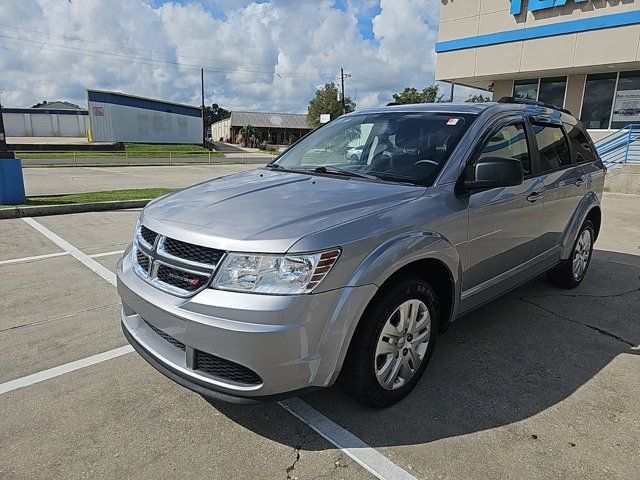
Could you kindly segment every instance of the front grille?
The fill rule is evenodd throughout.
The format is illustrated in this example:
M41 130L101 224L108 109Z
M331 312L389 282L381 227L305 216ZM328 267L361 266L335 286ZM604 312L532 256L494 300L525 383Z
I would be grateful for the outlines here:
M255 385L262 383L262 380L259 375L248 368L238 364L207 353L196 350L194 360L194 369L222 379L244 384Z
M149 272L150 264L150 260L148 256L143 253L139 250L136 250L136 258L137 262L142 269L148 274Z
M145 324L149 327L158 335L166 341L183 351L185 351L185 345L151 324L145 321Z
M155 232L142 225L140 229L140 234L144 241L150 245L153 246L158 234Z
M208 282L208 276L189 272L181 269L177 269L167 265L162 264L158 267L157 274L157 279L162 282L188 292L193 292L202 288Z
M197 263L212 265L216 265L224 253L222 251L206 247L191 244L167 237L164 242L164 250L169 254L175 257Z

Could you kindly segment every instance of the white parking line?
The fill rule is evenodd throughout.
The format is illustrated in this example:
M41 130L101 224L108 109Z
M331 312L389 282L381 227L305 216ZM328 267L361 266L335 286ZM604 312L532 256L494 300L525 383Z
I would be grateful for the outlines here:
M277 403L294 416L306 424L356 462L379 479L416 480L413 476L350 432L338 425L303 401L298 398L291 398Z
M98 258L122 254L125 250L119 250L115 251L101 253L88 255L91 258Z
M27 257L23 257L14 259L4 260L0 261L0 266L3 265L13 264L39 260L44 259L52 258L69 255L69 252L60 252Z
M116 275L105 267L85 254L65 240L30 217L25 217L23 220L61 248L70 254L79 261L106 280L113 285L116 286Z
M417 480L410 474L356 436L340 426L298 398L294 398L277 403L283 408L308 426L368 471L381 480ZM1 384L0 389L1 394L59 376L88 366L93 365L130 353L134 351L131 346L125 346L90 357L69 363L24 377ZM23 220L93 271L113 285L116 286L116 275L62 238L36 221L31 218L23 218ZM107 252L107 254L115 254L120 252Z
M27 376L0 384L0 394L2 394L56 377L64 374L96 364L133 352L132 346L125 346L65 364Z
M64 256L70 255L70 252L64 251L66 252L59 252L34 256L17 258L13 259L3 260L0 261L0 266L12 264L23 263ZM98 258L122 254L125 250L117 250L113 251L88 255L88 257L93 258Z

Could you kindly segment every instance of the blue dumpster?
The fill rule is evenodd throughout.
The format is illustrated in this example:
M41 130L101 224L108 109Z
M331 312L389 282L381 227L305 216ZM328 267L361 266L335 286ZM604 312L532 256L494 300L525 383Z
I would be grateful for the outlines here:
M25 203L25 193L21 162L21 159L0 159L0 205L16 205Z

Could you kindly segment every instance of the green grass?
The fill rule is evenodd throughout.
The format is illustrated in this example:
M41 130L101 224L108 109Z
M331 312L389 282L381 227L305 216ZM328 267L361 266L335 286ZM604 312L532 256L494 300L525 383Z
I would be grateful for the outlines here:
M172 189L162 188L150 188L146 189L130 189L94 192L62 195L27 197L25 204L19 206L35 206L60 205L82 203L90 203L110 201L140 200L145 199L151 199L173 191ZM0 205L1 208L8 208L15 207L14 205Z
M209 150L197 145L177 145L171 144L165 145L126 143L124 151L47 151L19 151L15 152L18 158L28 159L49 158L73 160L75 155L75 159L106 158L124 159L129 158L166 158L173 157L177 158L194 157L199 157L207 160L210 152L211 157L223 157L222 152L211 152Z

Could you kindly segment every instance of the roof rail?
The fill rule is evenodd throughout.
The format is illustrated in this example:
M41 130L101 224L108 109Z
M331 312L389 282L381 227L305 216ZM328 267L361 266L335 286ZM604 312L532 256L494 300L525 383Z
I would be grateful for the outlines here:
M506 103L519 104L534 105L548 108L557 110L563 112L567 114L572 115L572 113L567 109L562 108L552 104L534 100L529 99L510 96L504 96L498 100L498 103Z

